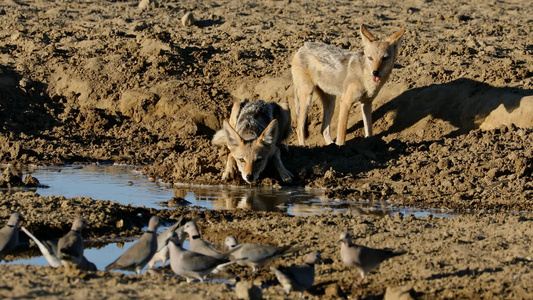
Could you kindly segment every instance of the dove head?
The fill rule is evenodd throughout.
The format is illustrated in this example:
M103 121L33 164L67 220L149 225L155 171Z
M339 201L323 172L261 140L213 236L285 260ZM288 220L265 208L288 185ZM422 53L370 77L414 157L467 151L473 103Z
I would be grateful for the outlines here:
M148 227L148 231L153 231L155 232L159 226L161 222L161 219L157 216L152 216L150 220L149 221Z
M178 247L181 247L181 243L179 234L175 232L173 232L172 231L171 236L169 241Z
M340 242L347 243L347 244L351 242L352 238L349 232L343 232L340 234L339 241Z
M200 235L198 228L195 222L191 221L189 221L184 225L184 229L182 230L188 234L190 238L197 236L199 237Z
M233 236L229 236L225 238L225 243L224 243L226 247L230 248L234 247L238 245L237 239Z
M7 224L10 226L17 227L20 222L24 220L23 216L19 213L12 213L10 217Z
M86 227L88 223L86 219L82 217L78 217L76 218L75 218L71 228L72 231L80 231Z
M187 235L185 231L184 230L183 226L181 227L180 227L173 232L171 232L171 236L172 235L174 234L177 235L180 241L182 241L186 239Z
M314 251L310 253L309 253L305 261L305 263L312 265L322 262L321 252L319 251Z

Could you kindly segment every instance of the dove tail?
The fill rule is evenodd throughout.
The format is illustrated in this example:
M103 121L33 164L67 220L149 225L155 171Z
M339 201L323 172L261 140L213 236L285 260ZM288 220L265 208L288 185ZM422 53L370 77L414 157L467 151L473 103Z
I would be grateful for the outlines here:
M401 251L392 252L390 256L391 257L399 256L407 253L408 252L403 250Z

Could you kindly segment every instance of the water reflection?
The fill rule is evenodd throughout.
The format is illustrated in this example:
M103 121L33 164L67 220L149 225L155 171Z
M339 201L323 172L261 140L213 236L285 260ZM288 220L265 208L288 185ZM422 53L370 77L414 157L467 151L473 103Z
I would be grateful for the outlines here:
M194 205L210 209L234 209L238 208L259 211L285 211L284 207L293 205L297 203L302 203L310 201L321 201L324 193L322 190L316 189L290 188L276 189L261 187L250 188L245 187L227 186L208 187L206 186L190 186L178 185L174 187L174 196L178 198L182 198Z
M283 188L279 189L265 187L233 186L223 185L215 186L174 184L170 185L152 180L136 171L135 167L129 166L105 165L91 165L87 166L70 166L39 168L30 168L25 172L30 173L40 181L41 186L35 191L42 196L87 197L97 200L108 200L128 205L142 206L159 209L171 209L175 206L189 205L204 209L248 209L256 211L266 211L285 212L291 215L341 214L372 215L377 217L392 213L399 212L421 216L431 214L443 217L450 217L446 213L437 211L395 208L393 203L381 202L382 203L371 202L337 201L325 200L323 190L303 188Z

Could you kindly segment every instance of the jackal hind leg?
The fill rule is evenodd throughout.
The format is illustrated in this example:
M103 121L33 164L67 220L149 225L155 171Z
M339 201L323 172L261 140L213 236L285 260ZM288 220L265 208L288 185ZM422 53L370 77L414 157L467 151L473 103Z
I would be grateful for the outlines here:
M327 144L332 144L333 142L331 135L331 121L334 113L335 107L335 102L336 96L334 95L327 94L317 87L316 90L318 96L322 103L323 107L323 113L322 126L321 130L326 143Z
M305 145L306 131L306 126L308 110L312 99L313 91L315 87L311 80L305 73L302 68L293 68L293 78L295 98L295 111L297 122L297 131L296 129L299 145Z

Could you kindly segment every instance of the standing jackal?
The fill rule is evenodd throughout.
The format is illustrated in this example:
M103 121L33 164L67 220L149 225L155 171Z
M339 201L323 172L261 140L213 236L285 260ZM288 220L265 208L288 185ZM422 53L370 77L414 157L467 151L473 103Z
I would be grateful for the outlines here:
M377 40L363 24L360 29L364 50L359 52L350 52L340 48L322 43L314 42L308 42L296 52L292 61L292 73L295 95L295 105L297 120L297 132L299 144L305 145L305 129L308 111L314 90L323 104L323 112L322 133L327 144L333 143L330 132L330 124L335 108L335 97L340 96L340 108L336 144L341 145L345 144L348 115L351 106L356 100L361 103L366 138L372 135L372 102L388 78L393 68L404 31L403 27L398 31L383 41Z
M226 166L222 179L226 180L234 176L235 165L240 172L243 179L248 183L255 181L271 159L281 178L285 182L291 182L293 176L284 166L281 160L279 148L291 133L291 124L290 111L287 104L283 103L278 104L261 101L234 102L229 122L225 120L222 129L217 132L211 141L213 145L222 147L226 145L230 152L228 156Z

